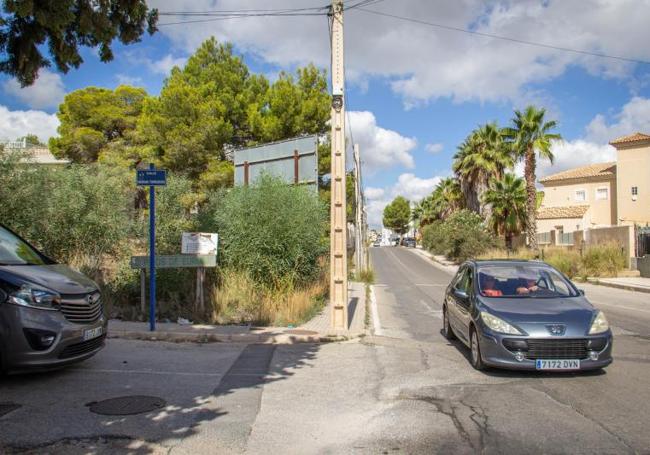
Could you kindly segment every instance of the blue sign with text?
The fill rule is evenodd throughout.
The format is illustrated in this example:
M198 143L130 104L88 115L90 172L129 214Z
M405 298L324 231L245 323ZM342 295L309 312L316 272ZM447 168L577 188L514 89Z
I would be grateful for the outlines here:
M166 170L152 169L148 170L137 170L136 178L136 182L137 186L166 186Z

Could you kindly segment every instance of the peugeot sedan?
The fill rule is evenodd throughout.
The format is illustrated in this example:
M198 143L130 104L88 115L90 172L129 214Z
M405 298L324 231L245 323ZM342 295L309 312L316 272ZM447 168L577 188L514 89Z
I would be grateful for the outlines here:
M6 227L0 225L0 373L39 369L53 369L83 360L95 354L103 347L107 326L98 287L92 280L64 265L55 263Z
M581 291L564 275L549 265L538 261L504 261L468 261L462 265L446 290L443 308L443 333L449 339L457 338L470 349L472 366L479 370L489 367L532 370L565 370L570 371L600 369L612 363L612 333L603 312L593 307Z

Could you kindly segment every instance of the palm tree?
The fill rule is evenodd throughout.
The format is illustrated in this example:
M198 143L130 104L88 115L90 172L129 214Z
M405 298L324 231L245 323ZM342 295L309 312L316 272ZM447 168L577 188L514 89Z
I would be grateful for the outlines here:
M506 169L512 168L514 163L512 153L504 141L502 132L495 123L488 123L473 131L460 146L458 151L454 158L453 169L458 177L462 191L465 197L467 207L489 219L490 209L489 205L482 204L482 195L487 190L489 179L494 178L500 178Z
M489 223L495 234L504 236L506 246L508 250L512 250L512 240L514 235L519 234L526 225L526 205L527 199L526 188L524 180L511 173L506 173L502 178L491 180L488 190L483 194L483 201L492 206L492 213L489 219Z
M562 139L559 134L549 132L558 125L554 120L544 122L545 109L539 109L531 105L523 111L515 110L515 115L512 121L513 127L504 129L504 135L511 145L512 150L516 157L524 160L524 175L526 183L527 198L526 207L527 216L526 229L526 235L529 247L534 250L538 249L537 241L536 212L536 159L538 154L540 158L548 159L552 163L554 158L551 149L551 141Z

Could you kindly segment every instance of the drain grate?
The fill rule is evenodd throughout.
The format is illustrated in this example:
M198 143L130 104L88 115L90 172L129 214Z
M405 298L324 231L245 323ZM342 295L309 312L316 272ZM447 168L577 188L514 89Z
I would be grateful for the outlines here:
M91 412L103 415L134 415L154 411L162 408L166 406L166 402L162 398L150 396L125 396L108 399L98 402L93 402L88 404Z
M8 402L0 402L0 417L1 417L21 407L22 405L14 403Z

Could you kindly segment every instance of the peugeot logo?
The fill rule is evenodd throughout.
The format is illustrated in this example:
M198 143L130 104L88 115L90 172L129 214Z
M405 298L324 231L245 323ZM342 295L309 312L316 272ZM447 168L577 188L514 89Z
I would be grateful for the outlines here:
M86 299L87 303L91 305L96 303L99 299L100 297L100 293L96 292L95 293L89 294L86 297Z
M546 327L550 334L556 336L560 336L564 335L566 330L566 326L561 324L555 324L551 325L546 325Z

